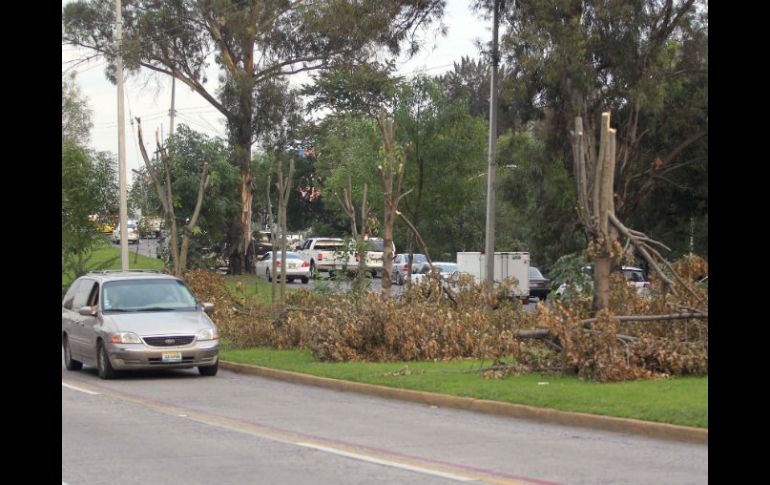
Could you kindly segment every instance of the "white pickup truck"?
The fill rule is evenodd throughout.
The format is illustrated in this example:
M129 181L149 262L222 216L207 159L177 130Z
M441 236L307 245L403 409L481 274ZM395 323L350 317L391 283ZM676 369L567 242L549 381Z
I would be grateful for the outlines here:
M346 247L346 243L341 238L310 238L303 243L296 251L303 260L310 263L310 274L312 278L317 271L345 270L356 267L355 255Z
M383 269L384 245L384 240L381 238L373 237L367 239L367 251L366 268L374 274L381 274ZM396 250L395 246L392 242L392 257L396 258ZM358 256L356 256L356 266L358 263Z

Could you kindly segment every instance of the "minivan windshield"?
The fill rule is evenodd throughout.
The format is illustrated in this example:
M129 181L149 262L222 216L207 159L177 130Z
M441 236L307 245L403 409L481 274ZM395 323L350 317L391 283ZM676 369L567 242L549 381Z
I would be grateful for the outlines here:
M131 279L106 282L103 286L102 309L106 312L172 311L177 310L196 310L196 301L186 286L181 281L173 279Z

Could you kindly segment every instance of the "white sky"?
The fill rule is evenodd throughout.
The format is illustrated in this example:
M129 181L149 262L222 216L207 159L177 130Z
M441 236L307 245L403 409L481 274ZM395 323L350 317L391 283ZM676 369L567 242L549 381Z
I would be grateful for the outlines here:
M443 21L447 28L447 36L423 36L424 48L411 60L406 62L402 59L398 64L398 72L403 75L413 75L423 70L430 75L436 75L451 69L453 62L459 62L462 56L478 57L478 51L474 44L476 40L488 41L491 36L490 22L483 21L478 14L472 12L468 0L448 0ZM124 82L126 127L126 158L129 181L133 179L132 169L138 169L142 163L135 128L130 122L138 115L142 120L146 146L150 154L154 148L155 130L162 130L164 137L168 135L171 94L171 80L165 76L151 74L147 71L128 78ZM97 150L118 153L117 87L108 81L104 73L105 63L104 59L96 59L76 67L76 82L87 99L92 113L91 147ZM175 125L186 124L195 130L211 136L226 137L224 117L200 96L181 83L176 82L176 113ZM66 61L87 56L88 52L62 44L62 73L70 66ZM206 87L211 93L215 92L218 84L217 67L213 66L209 73ZM302 81L296 75L292 82ZM70 2L63 0L62 5Z

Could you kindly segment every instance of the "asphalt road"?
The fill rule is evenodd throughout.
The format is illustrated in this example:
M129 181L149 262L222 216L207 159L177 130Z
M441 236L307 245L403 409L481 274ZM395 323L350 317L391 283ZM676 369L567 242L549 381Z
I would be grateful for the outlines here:
M129 244L128 247L129 252L129 256L137 251L140 255L153 258L157 258L158 243L158 239L141 238L138 244ZM113 246L118 247L120 245L112 242Z
M91 367L75 373L62 368L62 481L71 484L130 484L141 483L234 484L251 483L284 484L440 484L460 481L506 484L702 484L708 481L708 447L540 423L396 401L220 371L217 377L201 378L195 369L128 374L115 381L101 381Z

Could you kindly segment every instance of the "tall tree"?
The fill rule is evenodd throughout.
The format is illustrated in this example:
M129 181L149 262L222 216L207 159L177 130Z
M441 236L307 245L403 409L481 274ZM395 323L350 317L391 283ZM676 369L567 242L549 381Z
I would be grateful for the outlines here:
M271 124L261 114L269 111L270 91L275 82L288 75L348 64L361 64L382 48L398 54L403 40L408 40L411 53L419 48L414 36L417 29L442 16L445 0L383 0L379 2L360 2L348 0L270 0L266 1L176 0L161 3L154 0L138 0L123 5L123 43L121 51L127 70L147 69L175 77L198 93L225 116L233 149L233 162L241 171L241 209L239 250L231 256L231 270L238 274L250 266L251 217L253 184L251 166L251 146ZM113 72L116 53L113 36L114 13L112 0L85 0L65 5L63 41L100 52L109 60L108 75ZM205 70L212 56L222 71L225 82L219 93L212 93L205 86Z

